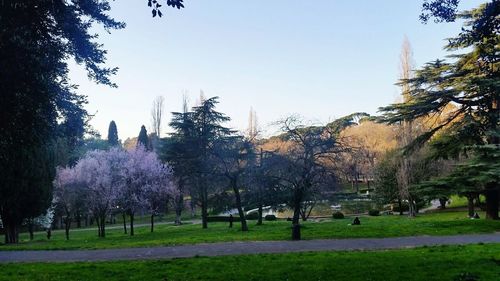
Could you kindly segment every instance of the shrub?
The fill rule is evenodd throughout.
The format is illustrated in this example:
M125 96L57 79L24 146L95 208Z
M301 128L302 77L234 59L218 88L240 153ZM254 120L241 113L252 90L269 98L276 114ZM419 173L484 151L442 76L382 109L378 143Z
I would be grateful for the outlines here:
M417 206L418 210L420 210L427 206L426 205L425 202L422 201L418 202L417 201ZM407 202L403 202L402 204L402 208L401 208L403 212L405 212L409 211L409 206ZM392 211L395 212L400 212L400 209L398 204L393 204L393 208Z
M245 216L247 220L257 220L259 216L259 213L257 212L253 212L249 214L248 214Z
M228 216L208 216L207 219L208 222L228 222L230 221L230 217ZM239 222L240 220L239 216L233 216L233 222Z
M276 216L274 215L267 215L263 218L267 221L273 221L277 220Z
M376 209L373 209L369 210L368 214L371 216L378 216L380 215L380 211Z
M343 219L345 217L343 213L339 211L335 212L332 214L333 219Z

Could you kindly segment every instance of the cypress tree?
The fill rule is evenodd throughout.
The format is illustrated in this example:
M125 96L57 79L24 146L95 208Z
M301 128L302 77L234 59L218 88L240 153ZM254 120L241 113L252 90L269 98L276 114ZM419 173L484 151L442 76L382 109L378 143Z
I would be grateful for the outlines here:
M137 148L138 146L142 146L147 150L151 150L150 144L148 136L147 131L144 125L142 125L141 128L137 141Z
M119 145L119 142L117 128L115 121L112 120L109 125L108 132L108 142L110 146L115 146Z

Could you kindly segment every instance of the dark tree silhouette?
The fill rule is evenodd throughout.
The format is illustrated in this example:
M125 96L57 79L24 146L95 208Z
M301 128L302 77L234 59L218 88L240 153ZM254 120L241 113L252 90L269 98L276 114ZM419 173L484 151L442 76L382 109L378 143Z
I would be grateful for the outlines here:
M15 244L18 240L18 229L24 219L40 214L50 201L50 184L53 178L53 155L51 145L54 139L57 120L77 120L76 115L85 102L85 98L75 93L75 86L69 82L67 61L71 58L86 68L88 76L97 83L114 86L110 78L118 69L104 67L107 52L96 41L96 37L88 32L97 24L108 30L124 28L124 24L116 21L106 14L110 9L109 1L64 1L42 0L38 1L24 0L0 1L0 83L0 130L2 134L0 141L0 213L6 232L6 242ZM81 122L70 122L73 125L81 126ZM72 127L73 132L79 132L78 128Z
M145 148L144 149L148 150L152 150L151 149L150 141L148 136L147 131L144 125L142 125L141 128L140 132L138 136L137 142L137 146L141 146Z
M112 120L109 125L108 132L108 137L107 139L110 146L115 146L119 145L119 141L117 127L115 121Z

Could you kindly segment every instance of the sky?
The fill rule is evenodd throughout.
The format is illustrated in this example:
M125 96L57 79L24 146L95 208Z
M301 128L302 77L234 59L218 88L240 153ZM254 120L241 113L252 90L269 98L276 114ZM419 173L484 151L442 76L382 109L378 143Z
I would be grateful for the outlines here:
M460 23L422 24L418 18L423 0L364 0L352 1L330 0L303 1L295 0L252 1L234 0L185 0L185 9L179 10L163 6L163 18L153 18L146 0L112 0L111 16L128 24L125 29L108 33L98 28L94 29L100 36L98 40L108 52L107 67L120 67L117 75L112 78L119 88L97 85L88 79L84 70L75 64L70 66L72 82L79 85L78 92L88 96L87 110L94 115L90 124L106 138L110 120L116 121L120 140L138 136L142 124L151 129L151 110L153 99L158 96L165 97L165 115L162 137L171 131L168 127L171 111L181 111L183 94L187 94L190 105L196 105L201 89L206 97L219 96L220 100L217 109L233 119L226 125L241 131L246 129L251 106L256 111L263 134L268 136L277 132L270 124L291 114L297 114L314 123L325 123L354 112L377 114L377 108L395 102L399 94L396 84L399 74L399 56L405 35L411 43L416 67L446 55L443 49L446 39L460 32ZM468 0L462 2L460 8L465 9L477 6L481 1Z

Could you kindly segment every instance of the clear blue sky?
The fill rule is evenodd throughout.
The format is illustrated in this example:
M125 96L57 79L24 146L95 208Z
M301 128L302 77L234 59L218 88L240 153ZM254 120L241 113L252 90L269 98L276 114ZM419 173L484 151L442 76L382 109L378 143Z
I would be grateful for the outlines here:
M126 29L109 33L101 32L100 41L109 52L107 65L121 68L113 79L119 86L116 90L90 83L81 67L72 67L72 81L80 85L79 92L89 96L88 112L96 114L91 123L106 139L108 123L112 120L116 121L120 139L137 136L141 125L150 127L150 112L152 101L158 94L165 97L167 115L164 122L168 123L171 111L181 111L182 91L187 91L193 104L202 89L207 97L218 95L221 102L217 108L231 117L230 127L241 130L246 129L249 110L251 106L256 110L261 125L265 130L268 124L292 113L297 113L310 120L326 122L350 113L360 111L376 114L377 108L394 101L398 95L398 88L394 85L398 77L399 54L404 36L408 36L413 48L416 66L445 55L443 49L444 39L456 35L460 29L459 23L421 24L418 19L422 0L366 0L352 1L330 0L304 1L292 0L256 1L214 0L186 0L184 10L163 9L164 18L153 18L145 0L120 0L112 2L111 16L127 23ZM461 8L473 7L482 1L463 1ZM267 134L275 132L268 128ZM169 131L165 123L164 131Z

